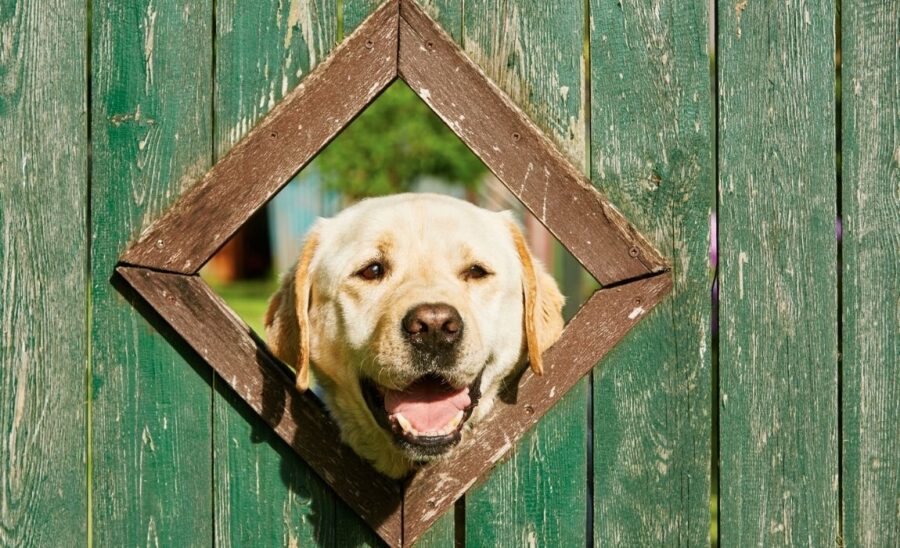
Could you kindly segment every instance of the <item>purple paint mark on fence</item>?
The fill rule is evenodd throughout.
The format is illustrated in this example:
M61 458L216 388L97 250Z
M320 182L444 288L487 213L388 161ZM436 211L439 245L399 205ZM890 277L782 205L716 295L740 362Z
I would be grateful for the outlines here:
M712 284L711 289L711 332L714 337L718 333L718 267L718 246L717 223L717 218L714 212L710 217L710 238L709 255Z

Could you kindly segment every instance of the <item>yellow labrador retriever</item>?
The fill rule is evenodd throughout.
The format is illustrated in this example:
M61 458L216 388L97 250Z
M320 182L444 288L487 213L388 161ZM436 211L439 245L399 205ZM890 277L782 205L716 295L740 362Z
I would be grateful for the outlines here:
M462 440L468 430L488 413L504 379L529 360L534 371L541 372L541 353L556 341L563 327L561 294L554 280L531 255L510 213L485 210L462 200L434 194L403 194L365 200L331 218L318 220L309 233L296 266L284 277L281 287L271 299L265 319L266 335L273 354L297 369L297 386L303 391L313 384L339 425L344 441L385 475L399 479L421 463L444 455Z

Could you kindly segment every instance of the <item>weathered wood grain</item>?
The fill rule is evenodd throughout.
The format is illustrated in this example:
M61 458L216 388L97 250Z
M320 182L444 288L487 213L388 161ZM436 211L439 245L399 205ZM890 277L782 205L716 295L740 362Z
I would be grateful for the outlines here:
M508 2L500 0L466 0L463 50L544 132L574 166L584 173L586 122L583 54L585 11L583 2ZM469 491L465 497L467 522L466 543L473 546L582 546L586 544L587 516L591 503L587 486L588 455L587 450L589 396L587 379L583 379L519 442L518 449L509 461L495 468L483 484ZM576 309L581 303L577 296L567 294L567 299ZM557 203L562 213L567 214L568 206Z
M292 376L270 354L252 332L199 277L158 272L142 268L120 267L116 270L180 337L215 370L217 375L258 414L285 441L357 512L389 543L396 546L401 540L401 493L400 484L377 473L347 446L340 442L339 429L312 393L297 393Z
M18 0L0 5L0 254L0 479L0 546L83 545L87 531L85 372L87 307L87 145L86 12L83 2Z
M463 3L459 0L415 0L418 5L450 35L456 40L460 40L462 28L462 13ZM343 30L345 34L349 34L385 0L338 0L342 3L343 15Z
M401 76L410 86L557 237L601 283L611 283L663 270L666 264L661 257L627 222L615 208L601 197L578 170L553 145L542 133L456 46L449 37L413 2L403 1L401 8L399 72Z
M528 369L516 385L515 392L498 399L490 416L472 432L465 443L447 459L422 469L407 484L404 500L407 509L404 514L404 542L410 544L479 479L513 450L518 442L550 409L560 399L580 381L605 354L671 290L671 276L664 274L597 291L566 327L561 339L544 354L544 375L536 376ZM473 518L471 527L479 526L478 520ZM411 508L420 509L415 513L409 512ZM583 523L573 526L583 527Z
M337 0L342 18L342 27L340 30L344 36L339 36L340 39L353 33L359 25L385 2L385 0Z
M345 126L395 78L397 61L397 0L390 0L384 4L322 63L279 103L195 185L171 208L140 236L121 258L125 263L187 274L195 273L235 231L301 169Z
M578 169L585 165L587 114L584 110L587 93L584 68L585 8L582 2L510 2L502 0L466 0L463 48L466 55L524 112L535 122Z
M900 192L900 28L900 7L897 2L874 3L848 0L841 3L842 45L842 122L843 306L842 449L843 538L845 546L883 547L900 545L900 426L900 389L898 336L900 288Z
M329 546L335 544L335 504L341 505L328 487L290 447L283 442L268 425L218 378L214 378L214 457L215 545L220 546ZM216 157L222 157L279 101L331 51L337 38L336 3L332 0L303 1L261 0L250 2L219 0L216 4L215 61L215 131ZM351 511L347 511L357 521L362 521Z
M603 366L594 371L594 409L593 418L594 544L633 546L683 545L698 546L709 543L710 397L710 310L708 270L709 218L715 194L712 78L709 61L709 16L707 3L666 0L655 2L623 2L591 0L590 57L591 91L591 179L650 241L673 261L673 296L610 353Z
M720 3L718 14L719 117L719 246L721 302L720 369L720 538L723 546L776 545L834 546L839 532L837 408L838 385L837 250L834 231L836 208L834 66L834 2L804 2L791 0L775 9L759 2Z
M431 524L427 530L411 544L404 544L404 546L414 546L417 548L436 547L443 548L457 545L456 518L455 513L453 508L449 508L448 511ZM480 527L481 523L476 517L471 521L472 527ZM421 510L412 513L417 514L421 513ZM456 503L461 504L462 499ZM464 531L464 526L460 528Z
M211 114L212 4L208 2L141 1L92 3L92 56L91 303L92 307L91 340L93 419L93 543L98 546L166 545L171 546L207 545L212 541L210 375L193 370L172 346L152 330L110 284L118 254L160 212L207 169L211 162Z

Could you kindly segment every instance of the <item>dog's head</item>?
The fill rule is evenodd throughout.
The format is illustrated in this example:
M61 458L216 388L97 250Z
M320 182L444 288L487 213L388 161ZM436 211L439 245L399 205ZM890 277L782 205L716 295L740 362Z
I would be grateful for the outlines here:
M562 297L552 277L533 259L511 215L488 211L452 197L426 194L404 194L362 201L330 219L320 219L311 230L297 263L271 301L265 320L267 339L275 355L296 368L298 388L307 389L311 374L349 445L388 476L401 477L416 463L444 454L465 436L465 426L486 415L502 382L518 365L529 361L536 371L541 372L541 352L555 342L562 329Z

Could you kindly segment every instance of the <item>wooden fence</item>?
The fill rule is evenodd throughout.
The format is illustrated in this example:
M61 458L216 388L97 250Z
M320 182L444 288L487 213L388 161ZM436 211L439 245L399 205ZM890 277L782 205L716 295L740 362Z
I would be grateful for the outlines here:
M900 379L898 367L898 254L900 233L900 2L851 0L723 1L564 1L433 0L422 3L479 66L532 117L674 264L675 291L527 435L512 458L497 468L429 532L419 545L578 546L708 545L712 530L723 545L896 546L900 541ZM376 537L329 489L185 348L173 349L110 283L117 257L128 244L378 5L372 0L92 0L7 0L0 7L0 545L8 546L340 546L378 544ZM718 210L720 329L715 346L710 321L709 215ZM843 240L834 238L836 217L843 219Z

